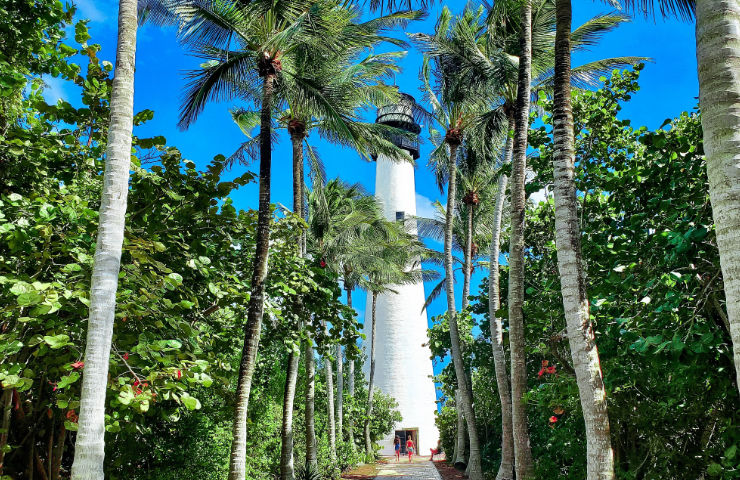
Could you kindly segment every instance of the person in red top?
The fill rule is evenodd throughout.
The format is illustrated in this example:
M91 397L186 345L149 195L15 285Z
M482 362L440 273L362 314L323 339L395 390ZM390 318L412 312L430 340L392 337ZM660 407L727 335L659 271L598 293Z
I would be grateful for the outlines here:
M406 448L408 453L409 462L410 464L412 460L412 456L414 453L414 446L413 437L409 434L406 444Z

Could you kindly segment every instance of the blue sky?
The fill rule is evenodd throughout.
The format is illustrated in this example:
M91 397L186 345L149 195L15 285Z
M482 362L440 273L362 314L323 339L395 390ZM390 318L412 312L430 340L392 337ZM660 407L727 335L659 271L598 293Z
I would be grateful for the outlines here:
M239 101L210 104L186 132L176 128L181 93L184 87L183 72L198 66L199 60L189 56L177 43L172 30L163 30L147 25L138 30L135 110L150 109L156 113L154 119L134 132L139 136L164 135L170 144L178 147L185 157L204 168L216 154L231 154L245 138L233 123L228 112L231 107L239 105ZM657 128L664 120L696 107L698 91L693 23L636 18L606 36L596 49L574 55L573 65L601 58L628 55L650 57L654 62L647 65L640 78L641 89L622 110L622 117L632 120L633 125ZM115 60L118 1L112 0L77 0L77 17L90 19L91 42L102 44L100 59ZM374 191L375 165L362 160L351 150L338 148L317 139L311 139L318 148L325 162L329 179L338 176L349 183L360 182L370 192ZM272 201L291 205L291 147L287 137L282 136L273 153ZM421 156L416 171L417 206L420 216L431 213L431 202L444 199L425 163L431 146L427 140L422 146ZM422 56L412 49L401 63L404 71L395 79L401 90L420 98L418 74ZM456 13L463 9L465 2L450 1L436 4L425 20L409 24L407 32L432 32L440 10L445 3ZM574 0L574 27L596 14L611 11L602 1ZM74 86L49 77L46 95L50 102L62 97L76 105L80 102ZM233 195L237 208L257 208L257 187L251 184ZM440 296L429 309L430 317L446 311L446 301ZM364 319L364 295L356 295L355 305ZM474 275L472 292L476 292L478 282L486 272L478 272ZM237 165L232 172L235 177L248 169ZM368 112L368 119L374 118L374 112Z

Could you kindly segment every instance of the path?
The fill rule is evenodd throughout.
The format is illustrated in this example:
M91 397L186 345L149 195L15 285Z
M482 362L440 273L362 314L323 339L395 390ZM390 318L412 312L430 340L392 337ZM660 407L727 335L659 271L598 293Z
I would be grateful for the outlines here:
M388 463L381 463L377 465L378 472L376 476L376 480L442 480L437 470L429 460L423 457L415 457L413 463L408 463L407 457L403 457L399 463L395 463L395 459L388 460Z

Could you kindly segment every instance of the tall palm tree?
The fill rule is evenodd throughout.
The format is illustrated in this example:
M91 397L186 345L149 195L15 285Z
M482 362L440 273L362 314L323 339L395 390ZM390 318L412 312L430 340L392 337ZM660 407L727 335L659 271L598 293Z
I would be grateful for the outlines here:
M491 223L490 216L493 211L487 200L491 196L489 191L495 178L495 170L490 168L492 164L470 149L463 147L458 175L461 187L457 194L453 222L453 250L464 253L462 260L454 256L454 262L460 265L459 270L463 275L463 282L461 312L468 310L472 274L475 268L474 261L480 248L484 248L490 238L491 233L488 228ZM433 205L436 211L434 218L416 217L420 236L444 242L446 207L437 201ZM457 425L453 460L453 464L468 464L465 456L468 434L461 406L460 393L455 391L455 404L457 408ZM446 289L446 278L442 278L432 289L424 304L424 310ZM466 372L466 382L471 383L470 373Z
M650 13L657 2L662 15L676 15L685 19L696 17L696 52L698 64L699 94L699 104L702 115L703 141L706 158L710 194L725 292L727 314L733 346L737 385L740 392L740 233L740 165L736 147L740 133L740 120L735 113L740 103L740 67L732 60L740 55L737 32L740 27L740 4L731 0L623 0L628 6Z
M267 0L244 2L238 0L206 1L183 1L178 11L181 21L179 36L197 55L205 60L200 69L189 73L190 82L181 113L180 125L185 127L193 123L208 101L239 98L260 104L260 130L255 143L259 143L259 201L256 245L242 356L240 363L229 472L229 480L243 480L245 476L246 454L246 424L249 396L261 331L272 215L270 201L272 118L281 81L295 71L302 49L309 48L329 53L335 46L330 41L339 37L342 19L348 15L331 0L278 2Z
M505 53L512 59L511 65L516 66L523 49L521 10L523 3L519 0L497 2L489 9L485 32L477 30L453 37L451 42L444 46L444 53L457 65L456 74L471 89L488 96L493 91L499 98L494 102L495 107L478 126L480 137L495 139L503 126L509 132L502 157L503 164L509 163L512 157L516 132L514 117L520 73L520 69L507 67L500 54ZM495 312L500 309L499 279L499 261L501 222L508 179L507 175L500 175L494 205L491 248L489 307L494 363L502 406L502 461L497 478L511 478L514 460L512 443L509 386L501 323ZM552 91L552 71L554 59L555 4L550 0L536 0L526 5L531 7L531 25L530 80L534 90ZM605 14L590 19L570 34L574 49L585 49L594 45L602 35L628 19L624 15ZM601 74L612 69L638 63L646 59L639 57L617 57L590 62L573 69L577 87L586 87L595 84ZM519 430L517 436L526 453L527 433ZM519 148L526 153L526 140ZM517 428L526 426L526 421L521 421Z
M459 386L461 401L468 430L470 449L468 468L470 479L477 480L482 478L480 447L472 401L472 390L465 380L465 367L462 356L456 314L452 247L453 235L454 206L457 193L457 172L458 150L463 141L466 130L477 122L481 116L488 108L485 98L475 95L469 95L463 83L455 81L453 69L455 65L448 63L438 47L447 43L455 28L464 28L464 24L477 21L469 15L454 22L450 10L445 7L438 19L434 35L415 34L411 37L417 41L424 52L424 58L421 75L424 82L424 92L432 107L432 119L445 130L444 139L432 153L432 158L440 177L445 177L447 186L447 208L445 222L444 251L444 268L446 279L446 289L451 345L451 353ZM431 79L434 74L436 88L432 88ZM432 129L432 136L442 136Z
M740 66L729 59L739 57L738 32L740 28L740 4L731 0L697 1L696 14L697 18L696 37L700 93L699 98L702 120L704 147L706 156L710 198L712 205L726 297L726 305L734 352L734 361L738 388L740 393L740 164L737 147L740 136L740 120L735 113L740 105Z
M312 174L314 188L309 195L308 221L310 234L309 238L314 240L316 249L329 268L336 270L341 277L344 288L347 294L347 305L352 308L352 292L357 287L362 275L357 263L360 256L363 233L368 229L383 230L388 225L383 218L382 210L374 197L366 194L360 185L345 185L338 180L332 180L325 184L314 167ZM354 360L349 361L349 395L354 396ZM353 425L350 421L348 429L350 448L354 450ZM337 361L341 363L341 344L337 349ZM342 395L338 390L338 404L341 405Z
M368 160L377 151L396 152L396 147L383 136L389 128L378 124L362 122L357 113L360 109L368 107L374 102L388 102L396 99L396 90L381 83L382 79L387 78L399 69L394 63L403 53L395 52L359 57L364 51L383 41L389 41L400 46L403 42L383 36L384 31L419 17L419 12L399 12L362 23L354 23L356 12L347 10L347 15L337 21L337 31L342 38L336 40L331 56L312 48L298 46L295 64L291 74L283 77L276 94L287 107L279 117L280 124L286 128L290 136L293 149L294 211L302 213L304 145L313 130L333 142L352 147ZM314 361L312 344L307 340L304 344L307 377L306 402L306 435L308 464L316 465L316 450L314 410ZM283 423L282 478L292 478L292 411L286 410L293 405L293 400L285 398L284 402ZM288 364L285 394L294 396L298 370L298 352L291 352ZM242 109L234 113L234 118L243 130L248 130L255 125L259 113ZM333 387L328 398L330 451L332 456L336 455ZM331 365L329 361L325 370L328 384L333 382ZM242 151L251 146L251 141L244 144ZM315 152L308 144L309 152Z
M84 357L85 371L83 378L79 419L71 477L76 480L97 480L103 478L105 419L105 403L119 272L125 226L133 126L134 80L137 25L137 0L121 0L119 4L118 33L115 74L110 98L110 118L103 187L99 212L99 224L91 283L88 328Z
M386 222L382 229L368 229L363 232L355 261L364 275L359 284L371 294L371 323L368 389L368 398L364 428L365 450L368 459L374 456L370 434L370 423L373 409L375 366L376 310L377 299L380 294L393 291L394 286L416 284L424 278L430 278L435 272L423 272L420 266L421 258L426 255L426 248L412 235L406 232L406 227L403 222Z
M514 134L512 156L511 213L509 265L509 288L508 305L510 332L512 411L513 440L516 478L528 479L533 475L533 465L528 433L526 407L523 397L527 389L524 321L522 308L524 297L524 235L526 152L528 140L532 53L532 12L530 0L523 0L521 10L520 50L516 102L514 108Z

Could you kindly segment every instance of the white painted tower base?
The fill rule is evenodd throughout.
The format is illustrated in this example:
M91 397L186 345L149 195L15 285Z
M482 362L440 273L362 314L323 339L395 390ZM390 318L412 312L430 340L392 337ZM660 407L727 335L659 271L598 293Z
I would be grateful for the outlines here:
M437 446L439 435L435 422L437 408L431 356L427 334L428 324L426 311L422 312L425 296L423 282L415 284L390 287L396 292L378 295L376 310L376 356L375 385L380 391L395 398L403 420L396 425L394 430L415 430L414 439L418 454L429 455L429 449ZM414 166L408 161L395 162L382 155L377 158L375 196L382 204L385 216L389 221L416 215L416 204ZM364 328L368 355L371 338L371 310L372 295L368 293ZM391 432L380 444L382 455L394 455L393 441L395 433ZM409 228L416 234L415 222L407 221ZM364 371L366 378L369 374L369 362L366 362ZM383 118L381 108L378 121Z

